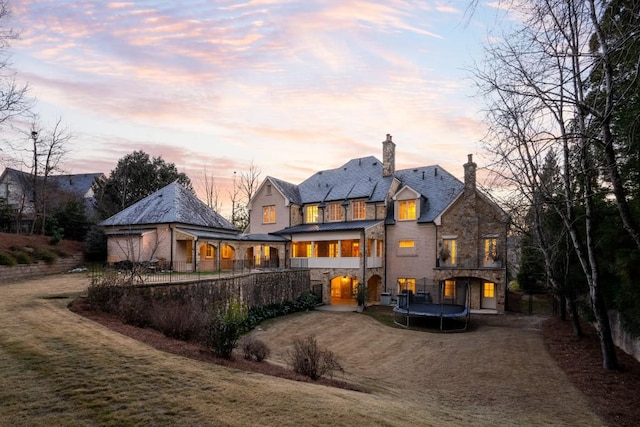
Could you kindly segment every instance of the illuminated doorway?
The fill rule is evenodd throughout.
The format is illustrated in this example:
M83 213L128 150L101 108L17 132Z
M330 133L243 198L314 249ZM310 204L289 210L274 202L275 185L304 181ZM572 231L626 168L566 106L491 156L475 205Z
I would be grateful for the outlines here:
M353 278L350 276L343 275L332 278L330 283L331 289L331 305L354 305L356 302L356 293L358 284L358 280Z

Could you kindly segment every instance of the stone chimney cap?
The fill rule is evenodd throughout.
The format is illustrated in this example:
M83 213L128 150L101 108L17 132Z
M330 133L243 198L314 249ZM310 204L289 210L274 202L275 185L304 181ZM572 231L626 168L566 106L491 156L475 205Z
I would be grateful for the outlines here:
M473 156L472 154L468 154L468 163L472 163L473 161L472 156Z
M386 134L386 142L392 142L392 135L390 134Z

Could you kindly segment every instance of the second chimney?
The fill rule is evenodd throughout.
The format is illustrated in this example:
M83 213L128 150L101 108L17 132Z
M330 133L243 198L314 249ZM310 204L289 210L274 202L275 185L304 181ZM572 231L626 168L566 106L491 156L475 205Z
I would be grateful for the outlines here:
M382 176L385 177L392 176L395 172L395 144L392 140L392 136L389 134L386 135L386 140L382 142L383 146L383 169Z

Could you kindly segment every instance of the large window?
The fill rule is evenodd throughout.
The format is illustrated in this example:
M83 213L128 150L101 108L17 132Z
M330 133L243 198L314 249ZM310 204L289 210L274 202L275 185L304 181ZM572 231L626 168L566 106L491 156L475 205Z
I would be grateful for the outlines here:
M497 238L494 237L484 238L484 265L491 265L496 263L499 261L498 257L499 257L497 241Z
M353 201L352 204L352 219L355 220L365 219L366 217L366 206L364 201Z
M457 243L456 239L449 239L445 238L442 242L442 245L440 253L440 261L442 265L448 265L452 266L457 264Z
M343 218L343 209L340 203L330 203L328 209L329 207L329 221L341 221Z
M398 202L398 220L416 220L416 200L403 200Z
M338 257L338 241L320 241L315 243L316 249L317 257L329 257L331 258Z
M308 258L312 257L312 246L311 242L306 241L304 242L293 242L292 247L293 257L300 258Z
M341 243L341 257L359 257L360 253L360 240L342 240Z
M266 224L275 223L276 221L276 212L275 205L270 205L266 206L263 206L263 223Z
M409 290L413 293L415 294L416 290L416 279L414 278L398 278L398 293L402 293L402 291Z
M316 205L308 205L310 206L306 206L305 210L306 216L306 223L317 223L318 221L318 206Z

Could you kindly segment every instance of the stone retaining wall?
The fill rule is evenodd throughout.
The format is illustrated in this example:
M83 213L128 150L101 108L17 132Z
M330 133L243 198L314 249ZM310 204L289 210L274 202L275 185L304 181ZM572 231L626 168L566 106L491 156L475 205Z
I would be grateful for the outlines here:
M31 264L20 264L13 266L0 266L0 283L14 282L22 279L26 279L38 276L60 273L68 271L82 264L83 258L81 254L63 258L59 258L50 265L42 261L35 262Z

